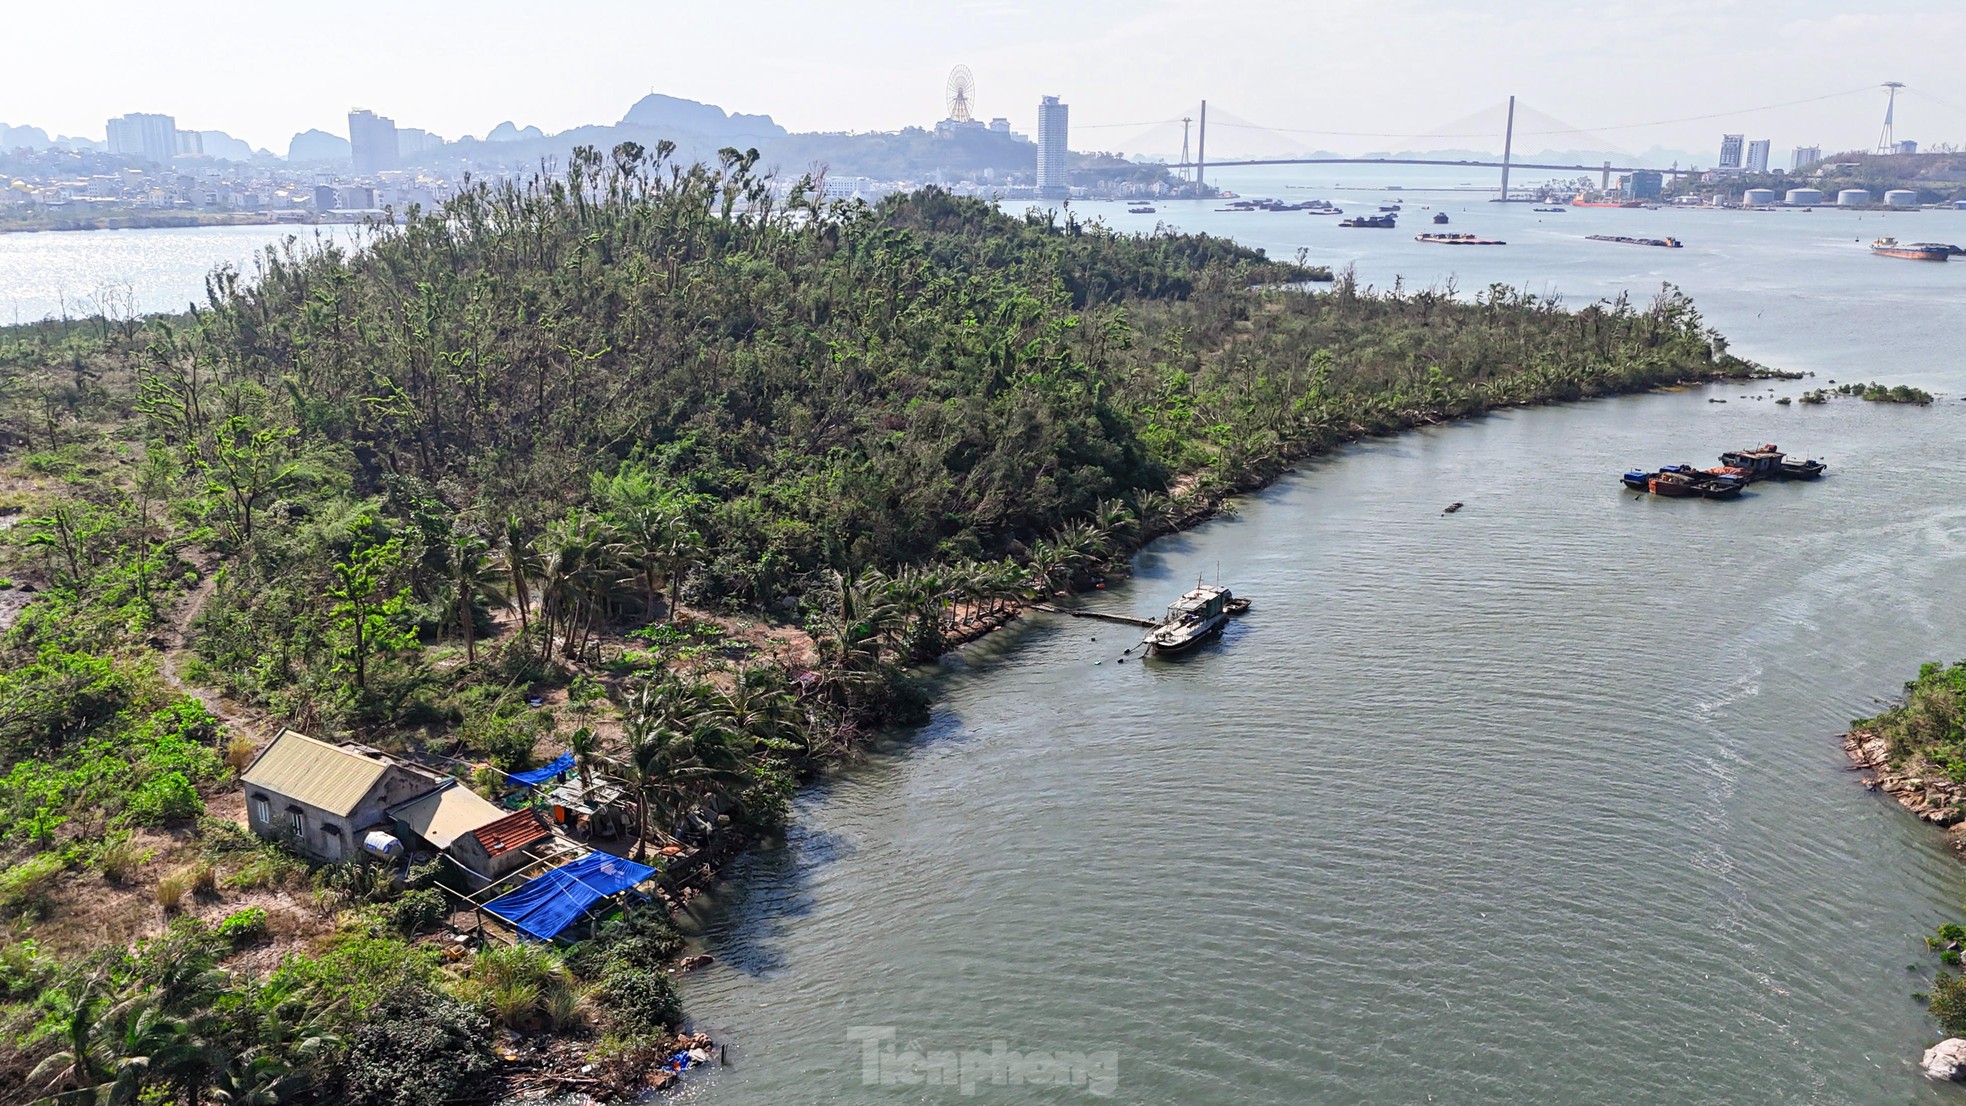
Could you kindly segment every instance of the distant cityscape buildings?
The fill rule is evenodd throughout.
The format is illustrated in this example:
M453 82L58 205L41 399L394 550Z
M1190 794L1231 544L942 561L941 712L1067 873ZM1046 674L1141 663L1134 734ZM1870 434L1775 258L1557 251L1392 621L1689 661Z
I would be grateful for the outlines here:
M1620 181L1622 195L1628 200L1657 200L1663 197L1663 173L1655 170L1638 170L1630 174L1623 176Z
M1791 171L1796 172L1808 167L1822 160L1821 146L1799 146L1793 149L1791 161Z
M398 132L394 120L363 109L355 109L348 114L348 125L352 160L356 173L374 173L398 168L401 163L401 152L398 142Z
M179 142L174 117L162 114L133 113L107 120L107 144L110 153L140 158L161 164L168 164L179 152Z
M1041 100L1038 111L1036 184L1039 197L1059 198L1069 194L1068 147L1067 143L1068 121L1068 105L1061 103L1058 96L1046 95Z
M1743 164L1744 134L1725 134L1723 138L1717 168L1724 170L1740 170Z
M1761 139L1748 143L1745 170L1752 174L1765 174L1768 170L1771 139Z

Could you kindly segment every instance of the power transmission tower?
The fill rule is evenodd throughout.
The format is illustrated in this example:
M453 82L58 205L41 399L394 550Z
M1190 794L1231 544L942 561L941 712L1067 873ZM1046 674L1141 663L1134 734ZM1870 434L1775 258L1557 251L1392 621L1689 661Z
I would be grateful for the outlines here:
M1894 134L1894 118L1895 98L1898 89L1905 87L1902 82L1890 81L1883 85L1888 91L1887 108L1880 137L1877 153L1884 154L1895 154L1897 150Z

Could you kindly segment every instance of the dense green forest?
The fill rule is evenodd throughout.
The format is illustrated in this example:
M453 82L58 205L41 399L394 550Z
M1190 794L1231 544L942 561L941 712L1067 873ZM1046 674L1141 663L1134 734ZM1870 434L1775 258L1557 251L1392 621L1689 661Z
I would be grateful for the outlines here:
M370 742L485 785L564 750L629 790L653 834L712 797L732 805L733 834L770 833L798 780L848 753L867 728L920 711L905 668L1011 616L1019 604L1122 569L1129 551L1337 443L1504 406L1566 400L1748 372L1678 292L1575 309L1505 288L1377 291L1217 239L1173 232L1126 236L1052 212L1012 215L931 189L869 205L820 206L757 175L751 153L684 166L666 148L578 152L564 176L472 189L347 248L289 240L248 274L214 273L207 305L182 317L46 323L0 331L0 521L7 535L0 616L0 914L12 923L0 952L0 1101L434 1103L479 1100L524 1063L597 1061L627 1089L680 1016L662 966L680 942L659 909L635 912L576 946L443 956L444 878L421 870L400 886L358 865L317 869L242 830L236 773L281 726ZM519 1067L492 1049L500 1039L532 1050Z

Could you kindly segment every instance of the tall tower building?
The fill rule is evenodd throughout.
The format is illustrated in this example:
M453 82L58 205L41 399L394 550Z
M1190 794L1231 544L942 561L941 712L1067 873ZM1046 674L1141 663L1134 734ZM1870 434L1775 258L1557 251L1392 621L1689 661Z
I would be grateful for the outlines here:
M1791 172L1799 171L1823 159L1820 146L1799 146L1793 149L1791 164Z
M394 120L366 110L358 109L349 112L348 121L353 166L357 173L372 173L398 168L401 164L397 130Z
M1743 166L1744 136L1740 134L1728 134L1723 137L1717 168L1724 170L1731 169L1738 170Z
M1768 168L1771 140L1763 139L1754 141L1748 144L1746 158L1746 170L1750 173L1766 173Z
M137 157L167 166L178 153L178 140L174 117L160 114L133 113L108 120L106 125L109 153Z
M1066 197L1069 193L1068 147L1067 142L1068 120L1068 105L1061 103L1057 96L1048 95L1042 98L1038 111L1037 154L1037 190L1040 197Z

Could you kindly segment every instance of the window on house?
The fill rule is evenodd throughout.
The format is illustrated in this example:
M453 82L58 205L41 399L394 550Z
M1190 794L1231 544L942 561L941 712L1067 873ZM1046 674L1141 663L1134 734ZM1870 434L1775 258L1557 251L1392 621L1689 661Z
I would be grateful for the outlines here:
M253 796L253 821L262 828L272 828L272 812L269 798L263 794Z
M303 840L305 835L304 814L298 806L289 806L287 809L288 825L287 829L291 837L297 841Z

